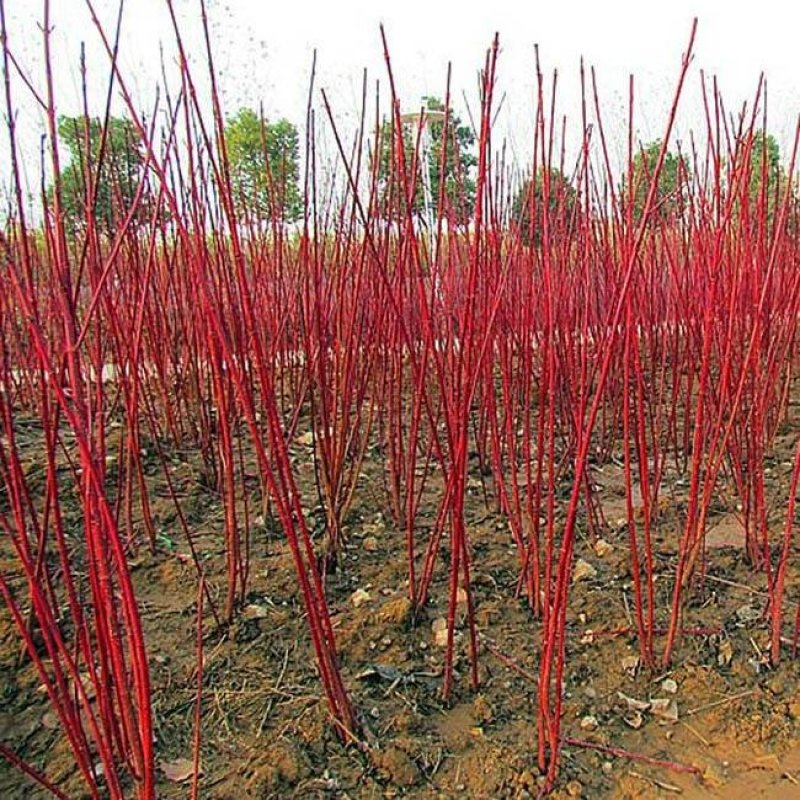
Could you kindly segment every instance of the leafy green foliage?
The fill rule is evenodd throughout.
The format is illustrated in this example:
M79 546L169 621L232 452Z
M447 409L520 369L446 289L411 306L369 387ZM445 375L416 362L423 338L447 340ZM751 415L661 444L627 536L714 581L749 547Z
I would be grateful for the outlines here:
M427 177L430 192L429 201L433 210L437 209L442 191L444 203L443 213L461 223L468 221L474 208L476 187L473 175L477 162L474 151L475 137L470 127L464 124L460 118L450 110L446 125L443 117L446 110L443 101L434 97L423 97L423 110L433 113L426 123L427 144L418 155L417 173L411 212L422 218L426 213L425 192L425 181ZM405 193L399 169L400 162L393 122L386 122L381 130L378 174L384 217L401 217L405 212ZM418 125L416 119L403 124L402 136L404 164L411 184L410 172L414 159Z
M544 167L538 167L534 178L528 177L522 183L514 198L512 205L512 216L513 224L518 226L523 243L540 245L544 235L544 223L546 218L548 226L548 236L554 239L566 231L575 223L579 209L578 196L575 188L561 171L555 168L548 170ZM545 201L545 186L547 182L547 198ZM548 213L545 217L545 207Z
M668 150L665 156L658 179L655 196L648 220L648 224L657 224L672 218L682 209L682 188L685 183L688 167L686 159ZM631 173L625 176L623 183L623 199L633 204L633 219L637 223L641 220L663 143L659 140L655 140L643 146L634 156Z
M242 108L226 124L224 133L230 169L234 201L239 212L258 219L279 219L283 221L294 221L302 216L302 204L299 186L299 139L296 126L284 118L270 124L249 108Z
M60 176L62 206L67 227L72 232L85 229L91 209L98 231L111 235L124 220L134 202L139 184L143 180L144 150L140 134L130 119L110 117L103 146L103 126L100 118L88 118L82 115L77 117L60 116L58 122L59 138L69 151L70 157ZM151 204L150 192L144 189L133 223L134 228L146 222ZM93 189L94 198L89 197Z
M766 222L771 224L780 205L787 178L785 171L781 165L779 145L773 136L757 129L744 137L737 150L737 158L747 171L746 185L740 188L746 193L748 214L755 215L763 197L766 209ZM744 158L750 162L745 165Z

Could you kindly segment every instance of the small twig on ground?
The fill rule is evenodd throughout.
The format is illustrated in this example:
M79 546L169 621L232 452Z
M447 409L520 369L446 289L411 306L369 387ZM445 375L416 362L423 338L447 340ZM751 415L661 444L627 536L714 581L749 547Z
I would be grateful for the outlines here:
M627 773L632 777L640 779L666 791L681 794L683 791L681 787L659 780L632 770Z
M687 717L688 716L694 715L703 711L729 703L734 702L745 697L755 694L755 690L748 690L743 692L697 707L686 712Z

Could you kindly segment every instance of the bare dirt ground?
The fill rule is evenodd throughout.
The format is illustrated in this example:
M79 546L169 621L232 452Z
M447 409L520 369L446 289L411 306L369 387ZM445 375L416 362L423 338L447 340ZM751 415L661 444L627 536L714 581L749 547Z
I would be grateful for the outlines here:
M252 590L237 622L227 630L215 630L206 617L201 796L221 800L257 798L525 798L537 795L535 697L539 627L523 601L514 599L518 563L505 522L485 506L480 481L472 481L467 505L477 619L482 640L480 693L468 689L467 635L459 623L456 692L446 707L439 697L444 652L433 631L446 612L446 546L427 609L414 620L406 595L405 541L383 508L381 454L372 451L365 463L358 498L348 520L345 558L327 585L345 681L360 712L369 752L343 747L334 735L321 694L291 560L279 529L267 521L253 528ZM627 531L614 523L624 507L621 469L612 465L592 472L608 525L599 548L583 536L576 555L595 569L572 586L563 728L565 736L699 768L702 775L682 774L654 764L574 746L565 746L557 797L616 798L800 798L800 662L787 658L774 670L766 665L765 581L745 564L736 509L721 506L709 520L709 560L705 581L687 604L683 626L712 632L682 637L671 669L655 674L640 668L634 634L633 608ZM192 756L197 578L168 500L154 506L162 548L155 556L142 549L131 562L150 652L158 760L168 768ZM72 797L83 797L77 771L8 617L0 611L0 739L42 769ZM186 452L174 456L183 502L218 597L224 592L222 500L198 481L196 457ZM655 544L659 622L663 625L669 602L686 480L669 476ZM771 492L784 498L797 430L785 430L772 460ZM0 797L13 800L44 795L23 776L0 762ZM297 444L294 450L308 498L314 493L310 449ZM169 779L160 768L159 798L187 797L187 785ZM435 519L436 483L418 521L421 542ZM798 602L797 563L788 579L788 601ZM158 465L152 465L153 497L163 496ZM783 509L775 507L771 520L779 531ZM367 595L356 609L352 594L359 589ZM4 549L2 569L14 570ZM36 470L36 453L31 451L29 469Z

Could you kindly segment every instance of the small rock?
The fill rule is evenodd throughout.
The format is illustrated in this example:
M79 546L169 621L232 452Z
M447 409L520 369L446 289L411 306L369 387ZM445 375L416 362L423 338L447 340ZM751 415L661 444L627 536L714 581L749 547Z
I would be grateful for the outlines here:
M573 582L577 582L582 580L595 578L597 575L597 570L592 564L582 559L578 559L576 562L573 575Z
M568 796L578 798L582 796L583 787L581 783L577 780L573 780L568 783L566 787L566 792Z
M354 607L357 608L364 604L368 602L372 599L370 593L363 589L357 589L351 596L351 601Z
M596 717L592 715L586 715L581 719L580 724L580 729L587 731L594 731L600 726Z
M362 545L364 550L369 552L373 552L377 551L379 547L377 538L373 536L367 536L363 541Z
M613 768L613 764L609 761L604 761L602 765L602 769L603 773L608 775L612 772Z
M243 610L243 617L250 620L255 619L265 619L269 614L269 610L266 606L255 604L248 604Z

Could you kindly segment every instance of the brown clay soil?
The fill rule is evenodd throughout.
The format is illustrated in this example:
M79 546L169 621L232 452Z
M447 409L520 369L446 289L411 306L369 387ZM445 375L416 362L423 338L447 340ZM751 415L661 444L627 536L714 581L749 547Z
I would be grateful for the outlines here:
M467 636L459 618L456 692L447 706L440 699L443 653L432 630L446 611L447 549L443 553L428 608L413 620L406 597L404 538L384 510L381 456L374 450L366 459L356 502L349 516L343 564L327 585L345 680L361 717L368 750L342 746L334 735L319 686L292 563L278 527L267 521L254 526L251 594L236 623L222 632L206 616L201 797L234 800L253 798L525 798L537 795L535 695L539 628L523 601L513 599L518 565L506 524L486 505L480 479L471 479L467 508L477 620L482 640L480 693L469 690ZM766 664L765 580L745 563L735 508L720 502L710 519L707 578L687 602L682 625L719 632L682 637L671 669L656 673L639 668L635 636L608 632L634 626L627 531L617 523L624 514L623 470L612 465L592 470L608 525L601 535L611 547L591 545L584 526L576 555L595 569L572 586L563 726L564 735L654 758L699 767L701 775L683 774L654 764L566 745L556 797L617 798L800 798L800 662L785 658L776 669ZM154 462L150 471L161 547L155 555L142 548L131 562L149 648L159 764L191 758L195 685L196 574ZM54 725L33 667L20 654L19 639L4 608L0 614L0 739L42 769L72 797L82 797L80 780L65 740ZM175 452L173 460L185 510L206 563L215 597L224 594L223 521L221 499L199 482L197 458ZM660 625L668 608L687 481L673 474L667 478L655 549ZM771 494L784 499L797 430L783 430L768 468ZM44 794L4 763L0 763L0 798L38 798ZM293 449L307 498L314 495L310 448L296 443ZM433 524L437 486L434 480L419 520L420 542ZM160 767L158 797L186 798L188 786L168 780ZM666 718L633 707L632 700L665 699ZM797 560L788 581L787 614L793 616L799 582ZM784 508L779 501L769 518L779 532ZM369 597L356 608L351 597L359 589ZM28 467L33 476L37 461L32 451ZM320 519L319 509L309 508L312 521Z

